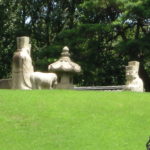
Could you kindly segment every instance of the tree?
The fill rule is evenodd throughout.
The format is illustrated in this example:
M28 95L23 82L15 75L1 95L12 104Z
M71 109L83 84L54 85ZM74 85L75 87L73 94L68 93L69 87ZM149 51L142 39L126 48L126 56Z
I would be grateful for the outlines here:
M6 0L0 3L1 11L0 19L2 20L0 23L1 27L0 31L1 43L0 47L1 51L0 63L0 68L2 71L1 77L7 77L11 71L10 67L12 54L15 48L15 40L17 36L27 35L31 37L34 64L36 69L46 71L49 63L51 63L60 56L60 53L63 46L68 45L71 51L73 61L74 60L80 64L83 70L82 74L75 80L81 85L108 85L125 84L125 73L124 71L128 61L133 60L138 60L141 64L141 69L140 73L143 80L145 81L146 89L150 90L149 66L149 55L150 57L149 48L149 29L149 23L150 13L149 9L150 5L150 0L93 0L60 0L62 1L54 0ZM4 61L7 65L2 65Z

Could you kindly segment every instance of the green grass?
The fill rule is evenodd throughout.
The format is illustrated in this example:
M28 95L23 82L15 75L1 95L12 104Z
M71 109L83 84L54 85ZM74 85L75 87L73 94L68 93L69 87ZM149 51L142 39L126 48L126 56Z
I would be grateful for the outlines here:
M0 150L146 150L145 144L150 134L150 93L110 92L88 91L54 90L49 91L45 90L41 91L33 90L35 91L4 90L0 90Z

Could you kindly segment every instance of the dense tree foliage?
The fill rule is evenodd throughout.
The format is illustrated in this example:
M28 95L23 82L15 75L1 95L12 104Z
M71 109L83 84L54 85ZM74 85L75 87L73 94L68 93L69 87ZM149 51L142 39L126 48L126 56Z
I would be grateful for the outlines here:
M15 40L17 36L27 35L31 37L32 47L32 55L34 62L35 70L47 71L47 66L59 57L63 46L68 45L70 49L71 55L73 60L81 65L83 71L75 81L80 85L113 85L124 84L125 80L124 74L124 69L128 61L133 60L138 60L141 64L140 74L144 81L146 89L150 91L150 32L149 34L150 26L150 0L72 0L2 0L0 3L0 60L0 77L2 78L11 76L11 63L12 55L16 48Z

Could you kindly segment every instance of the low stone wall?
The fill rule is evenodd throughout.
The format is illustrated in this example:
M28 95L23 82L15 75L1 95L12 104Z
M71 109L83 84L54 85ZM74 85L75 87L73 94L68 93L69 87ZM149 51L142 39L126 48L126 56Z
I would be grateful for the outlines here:
M81 87L74 87L75 90L96 90L109 91L123 91L125 87L125 85L120 85L116 86L95 86Z
M11 78L9 79L1 79L0 82L0 89L11 89L12 79Z

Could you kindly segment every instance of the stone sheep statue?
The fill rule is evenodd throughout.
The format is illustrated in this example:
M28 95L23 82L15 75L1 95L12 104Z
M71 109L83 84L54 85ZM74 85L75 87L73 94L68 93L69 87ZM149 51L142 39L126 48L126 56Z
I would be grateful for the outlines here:
M144 92L144 88L142 79L140 78L138 74L139 68L139 62L135 61L131 61L131 63L130 61L127 67L126 65L126 81L125 90L137 92Z
M51 89L56 87L57 83L57 75L54 73L45 73L39 72L35 72L31 74L30 79L32 87L32 89Z

